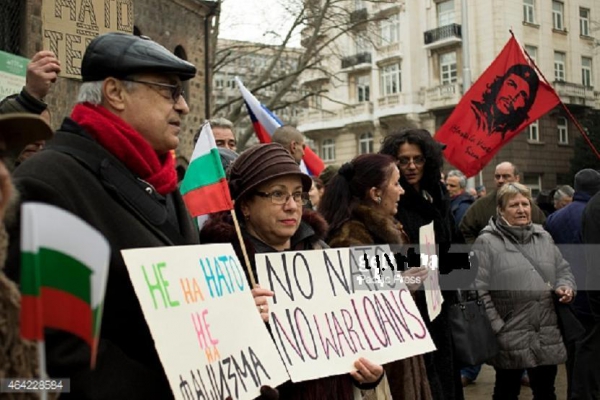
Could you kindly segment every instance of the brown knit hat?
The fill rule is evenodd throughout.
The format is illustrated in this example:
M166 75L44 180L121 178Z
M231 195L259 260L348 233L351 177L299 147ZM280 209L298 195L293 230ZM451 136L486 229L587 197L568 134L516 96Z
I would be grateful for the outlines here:
M308 192L312 185L312 179L307 175L301 172L300 168L291 155L284 147L277 143L270 143L268 144L258 144L249 148L238 157L230 167L229 176L229 186L232 198L236 201L238 200L261 184L271 179L287 175L298 175L302 181L303 191Z

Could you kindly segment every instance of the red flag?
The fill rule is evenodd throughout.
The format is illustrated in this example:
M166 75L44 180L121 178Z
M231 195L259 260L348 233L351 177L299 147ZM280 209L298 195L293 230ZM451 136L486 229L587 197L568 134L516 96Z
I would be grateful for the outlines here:
M498 56L462 98L448 119L435 135L436 140L447 145L444 154L447 160L469 177L474 176L489 163L495 154L507 143L530 124L548 112L561 102L553 89L535 69L533 65L513 35Z

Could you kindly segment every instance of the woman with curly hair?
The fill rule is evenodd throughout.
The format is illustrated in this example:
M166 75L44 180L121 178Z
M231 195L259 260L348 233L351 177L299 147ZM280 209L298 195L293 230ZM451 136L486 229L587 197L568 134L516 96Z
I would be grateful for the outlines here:
M402 225L411 243L419 243L419 228L434 221L435 241L438 247L439 265L440 274L448 273L452 268L443 258L452 241L452 227L453 221L450 211L449 198L445 186L440 180L440 172L443 165L442 153L443 145L436 142L428 131L421 129L405 129L386 136L379 153L394 157L400 171L400 185L406 190L399 203L396 218ZM448 316L449 304L453 302L453 292L442 292L445 300L440 315L433 321L429 321L424 292L419 290L416 294L416 302L437 348L436 352L424 354L428 378L434 400L450 400L463 399L462 387L459 368L454 363L453 345Z

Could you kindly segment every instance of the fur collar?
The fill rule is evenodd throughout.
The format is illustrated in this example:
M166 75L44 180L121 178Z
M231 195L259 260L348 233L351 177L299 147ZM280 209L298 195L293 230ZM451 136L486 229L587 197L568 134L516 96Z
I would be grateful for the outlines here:
M330 233L329 244L333 247L341 247L372 244L405 244L409 242L401 224L391 217L384 215L371 207L363 205L358 205L352 212L351 218L341 226L338 230Z
M200 233L200 242L204 244L207 243L237 243L237 236L230 212L221 212L210 215L211 217L204 225ZM302 216L302 223L298 230L304 230L308 236L302 239L305 239L312 235L311 241L324 240L328 229L327 223L321 215L314 211L305 209ZM242 231L246 230L242 226ZM302 224L306 225L303 228Z

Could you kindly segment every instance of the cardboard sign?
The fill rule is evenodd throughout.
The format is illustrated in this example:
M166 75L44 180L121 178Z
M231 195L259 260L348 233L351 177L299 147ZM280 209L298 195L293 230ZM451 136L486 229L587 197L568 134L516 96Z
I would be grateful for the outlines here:
M200 398L222 400L229 396L237 400L253 399L260 395L259 388L264 385L275 387L289 379L275 346L257 310L242 268L230 244L218 244L125 250L121 251L132 282L154 340L156 348L175 398L184 400Z
M433 221L432 223L420 227L419 232L419 239L421 259L421 265L427 266L429 270L428 275L424 282L424 286L426 297L427 306L429 318L432 321L440 314L443 301L443 299L439 283L439 278L438 257L436 251L435 238L435 234L433 226Z
M133 0L43 0L42 5L43 27L43 48L53 51L57 56L61 63L62 68L61 77L80 79L81 60L89 43L98 35L109 32L115 32L132 33L134 25Z
M25 58L1 51L0 52L0 100L10 95L20 93L26 82L26 76L27 64L29 63L29 59Z
M400 278L376 277L373 266L364 271L363 255L368 259L378 249L370 247L256 254L258 278L262 287L272 290L275 294L269 303L271 332L291 378L295 382L347 373L355 370L353 363L361 356L373 362L383 364L435 350L434 345L410 293ZM395 264L390 260L389 270L395 269ZM380 254L385 252L385 248L379 246Z

